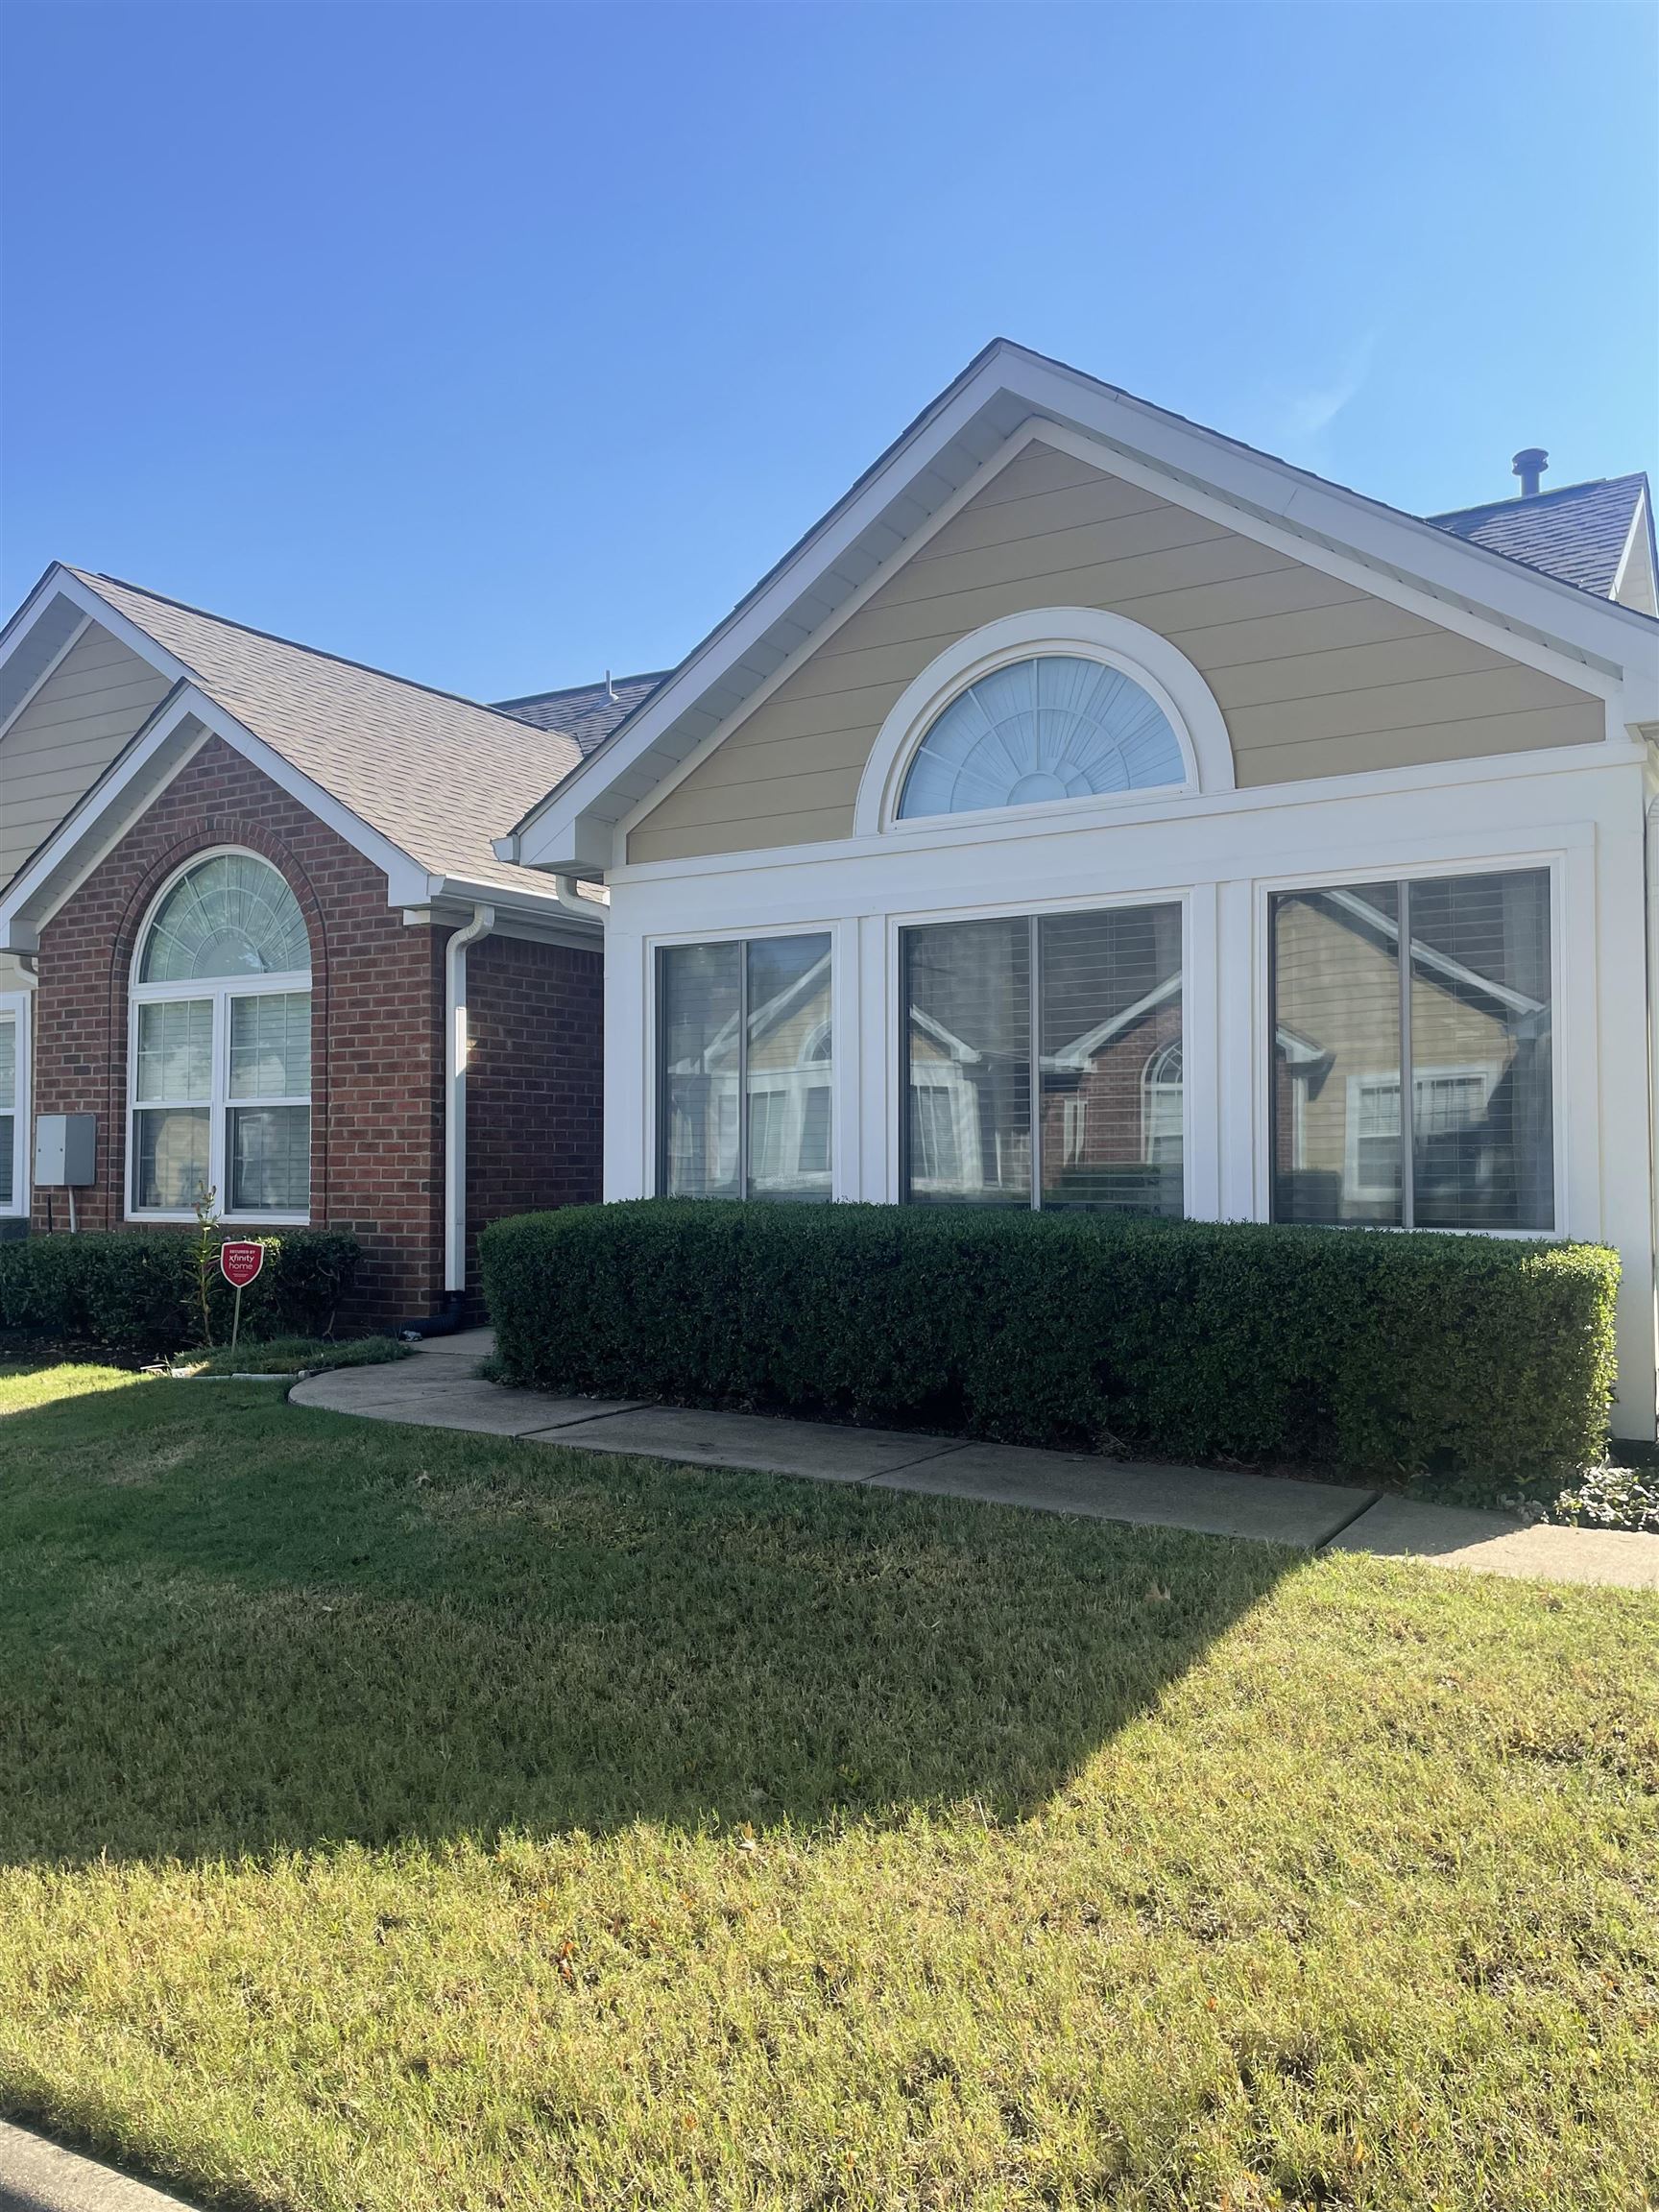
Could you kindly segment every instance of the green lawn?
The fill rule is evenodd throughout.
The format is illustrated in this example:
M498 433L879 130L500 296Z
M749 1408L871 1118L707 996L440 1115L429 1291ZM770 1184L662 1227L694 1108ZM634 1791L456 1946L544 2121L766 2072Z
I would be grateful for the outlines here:
M278 1386L144 1382L83 1369L1 1379L0 1695L0 2106L219 2204L318 2212L547 2208L1058 2208L1478 2207L1511 2212L1641 2206L1659 2187L1659 1600L1247 1546L354 1422L283 1405Z

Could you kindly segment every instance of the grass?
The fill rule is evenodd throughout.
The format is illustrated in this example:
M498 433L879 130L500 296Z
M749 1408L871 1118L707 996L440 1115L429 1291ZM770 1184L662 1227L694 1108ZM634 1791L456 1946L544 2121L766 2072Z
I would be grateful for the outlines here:
M1550 2212L1640 2206L1659 2188L1659 1603L1646 1594L1552 1589L1350 1557L1314 1561L1266 1548L356 1422L284 1405L259 1385L215 1388L64 1369L1 1381L0 1658L0 2109L131 2163L208 2203L296 2212L907 2207Z

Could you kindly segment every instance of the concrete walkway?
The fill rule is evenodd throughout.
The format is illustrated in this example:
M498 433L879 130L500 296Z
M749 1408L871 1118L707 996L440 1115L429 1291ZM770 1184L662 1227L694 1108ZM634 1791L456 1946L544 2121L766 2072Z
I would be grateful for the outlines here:
M408 1362L336 1371L295 1385L290 1401L348 1414L702 1465L756 1469L870 1488L947 1495L1098 1519L1270 1541L1311 1550L1362 1551L1513 1576L1659 1589L1659 1537L1523 1525L1509 1516L1423 1504L1367 1488L1164 1464L1134 1463L926 1434L511 1390L480 1380L475 1370L493 1346L489 1330L428 1340Z
M189 2212L181 2200L142 2184L112 2169L70 2152L32 2132L0 2120L0 2212Z

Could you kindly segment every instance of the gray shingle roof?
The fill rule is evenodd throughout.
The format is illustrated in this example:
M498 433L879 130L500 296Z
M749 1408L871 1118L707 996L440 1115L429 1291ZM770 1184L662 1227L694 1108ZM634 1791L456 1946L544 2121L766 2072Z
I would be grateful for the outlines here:
M585 758L673 672L661 670L494 703L497 710L546 731L557 732L573 738Z
M577 764L582 755L570 734L253 630L101 574L73 570L83 583L187 667L200 689L294 766L433 875L454 877L485 887L552 895L546 875L499 861L492 841Z
M1425 517L1435 526L1600 596L1609 598L1647 480L1639 473L1595 481Z

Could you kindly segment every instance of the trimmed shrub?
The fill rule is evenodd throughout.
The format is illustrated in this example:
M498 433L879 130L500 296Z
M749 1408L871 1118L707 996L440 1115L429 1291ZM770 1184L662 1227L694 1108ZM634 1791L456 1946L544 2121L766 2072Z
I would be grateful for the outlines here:
M157 1229L36 1236L0 1245L0 1324L57 1339L84 1341L129 1352L174 1352L202 1341L194 1231ZM258 1278L243 1294L242 1331L254 1335L317 1334L326 1329L353 1279L360 1250L353 1237L337 1231L290 1229L280 1232ZM234 1294L213 1267L209 1301L215 1342L228 1339Z
M564 1391L926 1428L1035 1445L1252 1462L1306 1462L1390 1472L1585 1464L1605 1440L1618 1258L1605 1248L1444 1235L849 1204L822 1207L649 1199L498 1221L481 1238L484 1281L505 1380Z

